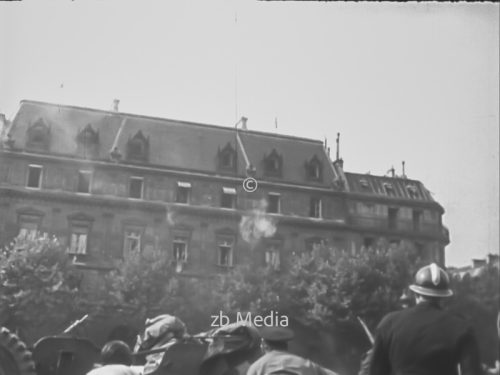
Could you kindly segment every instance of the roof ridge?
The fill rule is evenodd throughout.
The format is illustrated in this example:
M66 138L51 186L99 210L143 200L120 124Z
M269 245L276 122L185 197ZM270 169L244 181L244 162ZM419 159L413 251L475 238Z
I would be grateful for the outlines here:
M138 118L145 120L156 121L171 122L199 127L206 127L229 131L234 131L235 127L202 123L198 122L174 119L130 113L126 112L116 112L112 110L108 110L64 104L60 104L34 100L24 99L20 101L20 106L24 103L62 107L86 111L96 112L119 116ZM278 134L254 130L239 130L243 133L246 133L258 135L262 135L271 137L289 139L294 139L316 144L324 144L321 140L314 139L294 136L282 134Z

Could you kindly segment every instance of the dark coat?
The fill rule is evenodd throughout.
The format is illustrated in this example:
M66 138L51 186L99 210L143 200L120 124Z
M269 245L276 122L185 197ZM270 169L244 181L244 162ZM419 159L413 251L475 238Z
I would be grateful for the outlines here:
M461 375L481 375L481 370L478 346L471 326L464 320L443 310L435 304L428 302L424 302L408 309L388 314L378 326L371 360L368 367L370 375L459 375L458 366L460 363Z

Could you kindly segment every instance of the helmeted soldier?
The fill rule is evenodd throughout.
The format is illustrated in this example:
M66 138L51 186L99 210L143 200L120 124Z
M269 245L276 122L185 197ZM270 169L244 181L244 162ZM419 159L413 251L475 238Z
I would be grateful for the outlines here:
M294 338L293 331L285 327L264 327L259 331L262 338L262 348L265 354L252 364L247 371L247 375L338 375L334 372L324 368L313 362L288 352L288 342Z
M443 310L441 304L442 299L454 295L449 286L449 277L445 271L434 263L420 269L416 274L414 284L409 287L416 294L416 306L388 314L378 326L371 359L368 369L370 375L472 375L481 375L481 369L478 346L471 326L461 318Z

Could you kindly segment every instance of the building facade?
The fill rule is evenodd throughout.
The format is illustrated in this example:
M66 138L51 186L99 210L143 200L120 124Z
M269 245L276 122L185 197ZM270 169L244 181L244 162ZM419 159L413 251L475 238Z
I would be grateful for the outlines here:
M108 268L132 252L161 251L175 263L178 271L188 274L214 273L250 261L279 268L292 253L310 250L322 243L335 248L355 252L370 247L392 245L405 241L416 247L423 257L444 264L444 248L449 242L448 233L441 220L444 210L431 196L421 182L405 178L373 176L344 172L342 160L331 160L324 144L320 141L248 130L244 118L233 128L209 125L122 113L117 110L108 111L31 101L22 101L18 112L10 122L3 118L0 152L0 243L5 244L17 236L31 236L39 230L57 236L77 263L90 268ZM258 183L257 191L249 192L243 188L243 180L252 176Z

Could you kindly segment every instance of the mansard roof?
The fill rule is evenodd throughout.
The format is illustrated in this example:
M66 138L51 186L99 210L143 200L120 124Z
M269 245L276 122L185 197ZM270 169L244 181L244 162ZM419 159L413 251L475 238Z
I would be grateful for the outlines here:
M345 174L349 187L349 191L352 193L357 193L369 196L387 197L395 199L403 199L419 201L435 202L431 194L420 181L399 177L376 176L376 175L352 173L346 172ZM391 190L389 193L387 189Z
M140 131L149 139L149 154L148 165L161 166L174 169L198 171L217 174L221 172L217 165L218 150L226 147L228 143L237 151L237 164L234 171L224 172L244 176L246 172L246 164L236 136L238 133L250 163L256 168L256 178L265 178L265 172L261 163L265 155L269 155L273 149L284 158L281 176L271 178L287 183L308 184L330 188L335 176L333 168L325 168L323 180L312 182L305 177L304 162L317 155L325 166L331 164L321 141L241 129L236 131L234 127L218 126L118 112L24 100L21 105L10 129L11 136L15 141L15 148L26 149L25 133L27 128L40 118L51 125L51 153L71 156L75 156L76 138L79 131L89 124L99 133L99 147L96 158L109 161L112 148L116 147L121 154L126 155L127 141Z

